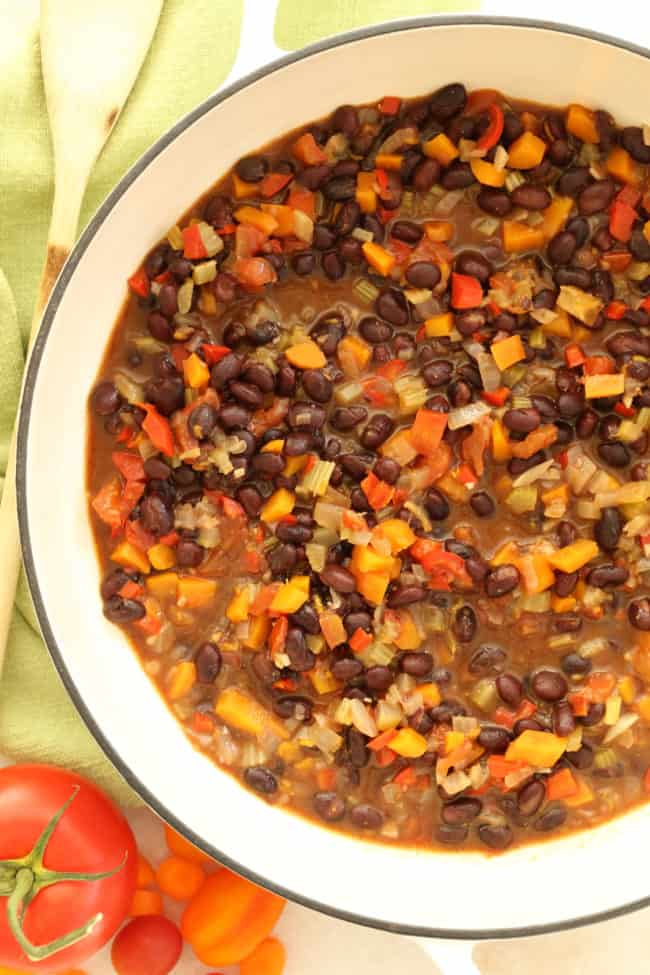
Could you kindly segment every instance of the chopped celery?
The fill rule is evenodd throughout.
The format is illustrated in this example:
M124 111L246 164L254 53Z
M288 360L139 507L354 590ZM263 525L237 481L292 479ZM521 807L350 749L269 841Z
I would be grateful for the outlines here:
M474 705L482 711L486 713L492 711L497 706L498 700L498 694L494 680L490 678L484 678L479 680L468 696Z
M429 391L420 377L416 376L405 376L397 379L394 384L394 387L399 399L400 410L402 414L410 414L414 413L424 405L429 395Z
M159 353L168 351L168 346L148 335L144 335L142 336L138 336L133 339L133 344L139 352L148 355L155 355Z
M167 232L167 239L172 249L182 251L184 246L184 243L182 233L180 229L176 224Z
M297 488L298 493L303 494L313 494L319 496L324 495L327 490L331 476L335 467L335 462L318 460L310 471L305 476Z
M361 279L355 283L353 290L362 301L367 304L373 303L379 294L379 289L374 286L371 282L365 279Z
M212 260L208 260L194 266L193 271L193 280L196 285L202 285L210 282L215 279L217 274L216 265L216 261Z
M177 294L178 311L182 314L188 313L191 307L194 288L194 283L190 277L179 287Z
M512 511L517 514L522 514L528 512L533 511L537 505L538 491L536 485L527 485L522 487L517 487L510 492L505 500L505 502Z
M308 543L305 547L305 552L311 568L315 572L320 573L324 570L327 550L325 546L317 543Z
M120 394L128 403L132 404L142 402L144 398L144 391L142 386L123 373L115 373L114 383Z

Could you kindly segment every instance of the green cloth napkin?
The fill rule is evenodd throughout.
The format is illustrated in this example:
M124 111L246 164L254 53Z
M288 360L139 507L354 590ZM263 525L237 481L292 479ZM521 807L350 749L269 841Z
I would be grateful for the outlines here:
M5 472L9 440L18 399L26 342L45 249L53 188L53 163L39 57L38 36L39 0L0 4L0 117L3 121L0 145L0 228L0 348L0 475ZM166 0L153 44L125 108L93 172L82 210L82 227L125 171L165 130L223 83L236 58L244 0ZM92 777L125 803L138 801L92 739L67 696L42 642L25 580L21 577L5 666L0 685L0 752L16 760L48 761L71 767ZM332 0L327 4L280 0L275 23L275 42L285 50L294 50L321 37L363 25L408 15L473 8L476 4L441 0Z

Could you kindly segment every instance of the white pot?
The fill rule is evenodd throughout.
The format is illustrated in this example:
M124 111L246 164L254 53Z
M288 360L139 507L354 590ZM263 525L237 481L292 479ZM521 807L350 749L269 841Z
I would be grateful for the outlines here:
M80 239L55 288L31 363L21 412L18 483L25 562L43 634L65 684L93 734L128 781L159 814L204 849L246 876L299 902L346 919L419 936L470 939L540 933L608 917L648 903L650 868L650 804L592 831L489 857L479 853L433 852L378 845L323 828L263 803L192 747L146 677L122 633L102 617L98 568L85 501L86 402L125 293L125 282L145 253L234 160L307 121L327 114L340 103L375 101L386 93L416 96L455 80L557 105L575 101L609 110L623 124L649 121L650 56L623 43L549 25L464 19L408 21L337 38L279 62L205 102L154 145L111 194Z

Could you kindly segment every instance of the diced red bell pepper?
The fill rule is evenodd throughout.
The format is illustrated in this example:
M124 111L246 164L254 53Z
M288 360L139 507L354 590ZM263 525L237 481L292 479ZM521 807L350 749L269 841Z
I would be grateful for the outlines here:
M403 371L406 367L406 363L404 360L396 358L388 361L380 366L375 370L375 374L391 382L393 382Z
M496 407L502 407L510 396L511 390L507 387L501 387L496 390L490 392L486 391L482 391L482 398L489 404Z
M293 154L306 166L318 165L327 162L327 156L317 143L312 133L308 132L299 137L293 145L292 150Z
M286 616L280 616L274 623L272 627L269 639L269 649L272 654L281 653L284 649L288 628L288 620Z
M145 552L156 543L156 537L145 529L140 521L128 519L125 523L125 539L143 552Z
M235 236L235 256L238 258L248 258L257 254L267 241L267 236L258 228L250 224L238 224Z
M185 257L191 260L201 259L207 257L207 251L202 237L200 231L200 225L196 223L188 226L181 231L183 239L183 252Z
M625 243L630 240L632 233L632 228L637 218L637 211L627 203L626 203L617 198L612 205L610 212L609 231L614 238L619 241Z
M356 654L367 648L372 642L372 635L367 631L360 627L358 627L348 641L350 647Z
M93 509L100 519L107 525L113 529L119 528L123 521L123 517L120 503L121 497L121 490L118 478L116 477L111 480L102 486L93 499L91 505Z
M375 177L378 184L380 188L380 190L384 190L388 189L389 183L388 175L384 169L375 169Z
M647 296L641 303L639 307L643 310L649 313L650 313L650 296Z
M227 346L218 345L209 343L203 343L201 349L206 363L211 366L217 363L226 356L231 353L232 350Z
M489 118L489 124L487 129L477 141L477 149L488 150L495 146L499 141L503 132L504 124L504 112L496 102L492 102L487 106L487 110Z
M263 179L260 185L260 194L266 198L270 198L285 188L293 178L293 173L268 173Z
M623 273L627 268L631 262L633 256L627 251L609 251L604 254L601 259L601 264L612 273Z
M614 361L608 355L596 355L586 357L583 366L584 374L588 376L613 374L616 370Z
M498 93L495 89L475 89L468 94L467 101L463 113L464 115L471 116L482 113L488 110L490 105L497 100Z
M391 741L396 737L397 733L396 729L390 729L381 733L368 742L368 748L374 752L379 752L384 748L388 747Z
M637 208L641 198L641 193L632 184L628 184L622 188L617 195L616 200L626 204L635 209Z
M315 194L311 191L295 184L291 188L287 201L287 205L304 213L313 220L315 217Z
M453 308L458 310L475 308L479 306L483 298L483 292L481 282L476 278L469 275L460 274L453 272L451 276L451 304Z
M248 258L237 258L234 267L234 272L239 281L248 288L260 288L270 283L274 283L277 279L277 275L274 268L266 258L256 257L250 257Z
M617 402L614 408L614 412L621 416L625 418L631 418L636 415L636 411L634 407L625 405L623 402Z
M372 509L376 511L388 506L393 498L395 491L395 487L380 479L371 471L361 482L360 485Z
M209 713L196 710L193 714L192 719L192 727L195 732L199 734L211 734L214 728L215 720Z
M172 280L172 274L168 269L163 272L157 275L154 279L155 283L160 284L166 284Z
M477 483L478 479L477 475L473 469L469 464L461 464L458 469L457 475L460 482L466 485L472 485Z
M167 456L173 457L175 452L174 439L172 429L169 422L166 417L162 416L152 404L146 403L139 403L138 406L146 412L146 416L142 424L143 429L155 447Z
M569 344L564 351L565 362L569 368L575 368L584 364L586 358L582 349L578 344Z
M448 420L447 414L422 408L417 411L415 420L409 432L409 438L412 445L419 453L428 456L434 453L440 444L446 429Z
M139 268L128 280L128 284L131 290L140 297L145 298L149 295L150 289L150 282L144 268Z
M611 320L619 320L623 318L627 309L627 305L621 301L611 301L605 310L605 317Z
M376 215L382 224L386 224L389 220L393 218L395 214L393 210L388 209L381 207L379 207L376 212L375 216Z
M123 451L117 451L112 453L112 461L114 465L126 481L137 480L145 480L144 463L140 455Z
M382 115L391 116L396 115L399 111L401 104L401 99L395 96L384 96L384 97L379 104L379 110Z

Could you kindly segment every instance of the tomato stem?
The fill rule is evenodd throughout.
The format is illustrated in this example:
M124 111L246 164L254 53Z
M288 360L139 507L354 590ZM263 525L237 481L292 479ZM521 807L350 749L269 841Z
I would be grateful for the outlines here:
M70 797L51 819L43 831L32 850L25 857L13 860L0 861L0 895L7 898L7 920L12 934L30 961L40 961L80 941L91 933L104 916L99 912L81 926L46 944L36 945L30 942L24 932L23 923L27 908L41 890L60 882L91 882L108 878L123 868L127 858L126 851L121 863L111 870L97 873L70 872L50 870L45 867L43 861L50 840L59 822L78 793L79 787L75 786Z

